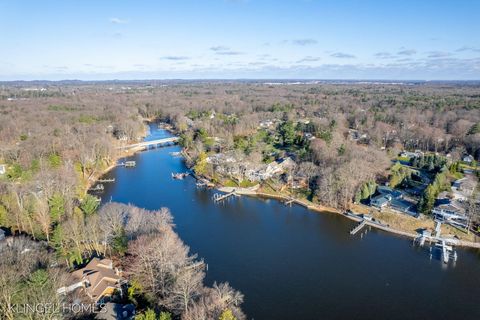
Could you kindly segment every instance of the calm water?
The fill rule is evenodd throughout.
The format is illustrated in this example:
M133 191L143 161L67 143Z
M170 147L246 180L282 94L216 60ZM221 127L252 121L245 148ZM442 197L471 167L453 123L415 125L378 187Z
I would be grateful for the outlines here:
M214 204L211 199L214 190L198 190L192 177L179 181L171 179L170 172L182 172L186 170L181 158L172 157L169 152L180 151L180 147L174 146L142 152L132 157L138 163L135 169L118 167L108 175L116 178L116 183L107 185L102 200L129 203L149 209L168 207L174 216L177 231L193 252L204 258L208 266L206 284L227 281L245 295L244 309L250 319L480 319L480 254L472 250L459 250L457 264L446 266L436 259L430 260L427 248L421 249L412 247L410 240L373 230L364 235L349 236L349 232L354 223L338 215L314 213L297 206L287 207L277 201L243 197L230 200L223 204ZM152 127L150 140L171 135L166 132Z

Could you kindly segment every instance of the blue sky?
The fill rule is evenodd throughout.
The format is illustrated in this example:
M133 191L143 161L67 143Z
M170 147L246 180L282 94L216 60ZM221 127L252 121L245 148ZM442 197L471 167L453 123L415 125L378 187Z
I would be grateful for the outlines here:
M105 79L236 78L356 79L392 79L457 80L480 79L480 1L458 0L389 1L353 0L186 0L164 1L118 0L46 1L0 0L0 80L67 79L101 80Z

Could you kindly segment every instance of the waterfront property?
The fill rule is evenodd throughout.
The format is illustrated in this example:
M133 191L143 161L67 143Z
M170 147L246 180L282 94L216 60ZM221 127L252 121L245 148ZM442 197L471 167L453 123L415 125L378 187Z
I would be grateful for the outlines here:
M468 200L468 198L472 195L477 183L475 178L471 175L466 175L466 176L453 182L451 189L452 189L453 197L456 199L464 201Z
M365 319L405 319L405 305L416 311L412 317L424 319L438 318L455 319L459 317L474 319L480 317L477 300L464 298L480 294L480 277L467 276L480 273L479 258L475 251L458 249L458 259L455 265L442 263L435 254L429 261L428 248L413 250L411 239L390 234L387 226L383 227L386 232L371 228L367 236L360 237L367 229L362 229L353 237L349 233L361 220L352 221L339 214L315 213L297 205L287 206L281 201L246 196L234 197L220 203L213 203L212 196L219 191L206 188L198 188L192 176L180 181L173 181L170 173L188 171L181 157L171 157L170 152L179 152L181 147L173 146L139 153L131 157L138 162L135 168L116 167L108 176L116 179L115 184L105 184L105 191L101 196L104 203L111 201L133 204L145 208L167 207L171 210L177 233L193 251L209 265L205 280L207 285L222 281L228 281L245 295L244 309L249 319L356 319L360 313ZM152 135L161 136L168 133L152 130ZM347 291L356 299L344 299ZM438 291L439 279L442 279L442 288ZM371 308L371 301L375 301L375 308ZM411 295L413 287L417 294ZM284 292L295 292L286 296ZM436 298L431 299L433 291ZM375 224L369 221L367 226Z
M70 286L61 288L57 290L57 293L64 294L74 291L80 287L83 291L93 302L98 303L101 301L107 301L112 296L115 291L120 288L122 278L118 269L113 267L112 261L108 259L93 258L86 266L71 273L74 281Z
M372 198L370 202L371 206L381 209L387 207L390 203L392 199L393 198L389 195L385 195L381 194L377 196L373 198Z

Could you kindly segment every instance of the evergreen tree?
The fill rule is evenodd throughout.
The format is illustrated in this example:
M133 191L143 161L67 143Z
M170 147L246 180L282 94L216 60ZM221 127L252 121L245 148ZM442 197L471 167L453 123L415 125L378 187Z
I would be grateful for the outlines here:
M207 155L205 152L201 152L198 157L196 161L196 163L194 167L194 170L197 174L202 175L206 174L207 163L206 158L207 160Z
M159 316L159 320L171 320L172 318L170 313L168 312L161 312Z
M48 202L50 210L50 215L53 222L57 222L64 213L65 211L65 201L62 195L58 193L55 193L49 200Z
M227 309L223 311L219 318L219 320L236 320L236 317L235 317L230 309Z
M84 213L86 215L92 215L97 209L99 205L99 201L97 201L97 198L91 195L87 194L84 198L80 206L80 208Z
M125 254L128 248L128 239L126 235L125 229L122 227L115 235L113 238L112 245L112 249L116 252L122 256Z
M295 136L295 130L292 121L286 121L280 125L279 130L283 143L284 146L290 146L294 144Z

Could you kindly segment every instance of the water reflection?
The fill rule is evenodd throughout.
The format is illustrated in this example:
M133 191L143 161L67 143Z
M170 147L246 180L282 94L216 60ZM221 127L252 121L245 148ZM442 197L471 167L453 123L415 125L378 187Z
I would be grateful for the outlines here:
M131 158L138 163L134 169L117 168L108 175L117 181L104 187L103 201L110 200L134 204L148 209L169 208L174 216L177 231L182 239L210 265L206 280L210 285L214 281L227 281L246 295L244 307L250 318L262 319L480 319L480 309L476 299L480 294L480 261L477 250L459 250L458 263L446 267L438 260L429 258L427 249L412 248L410 240L394 236L373 229L351 237L349 233L354 223L337 214L317 214L298 206L288 207L275 200L245 197L235 198L218 205L212 202L213 190L196 188L194 179L172 180L170 172L182 172L186 169L182 159L168 154L181 150L176 146L139 153ZM152 127L152 138L166 137L169 133Z

